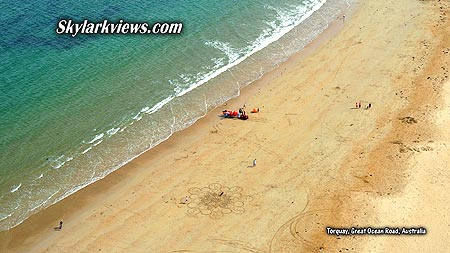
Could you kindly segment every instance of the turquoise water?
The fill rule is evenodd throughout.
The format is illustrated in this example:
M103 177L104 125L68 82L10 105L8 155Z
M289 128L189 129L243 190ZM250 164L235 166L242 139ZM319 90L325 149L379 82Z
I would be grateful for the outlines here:
M255 80L294 53L319 34L347 5L345 1L318 0L240 1L119 1L96 1L90 4L65 1L55 3L39 0L27 4L10 1L0 2L0 21L3 27L0 31L0 149L0 230L5 230L18 224L30 215L63 198L110 173L143 152L165 140L174 132L186 128L212 108L239 94L239 89ZM62 18L116 21L122 19L132 22L147 22L182 21L184 31L179 35L79 35L75 38L55 33L56 24Z

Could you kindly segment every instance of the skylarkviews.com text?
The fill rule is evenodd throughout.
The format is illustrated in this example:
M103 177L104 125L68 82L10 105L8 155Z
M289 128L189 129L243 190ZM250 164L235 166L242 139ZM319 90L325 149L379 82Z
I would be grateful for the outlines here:
M152 26L147 23L131 23L121 20L115 23L109 22L108 20L104 20L101 22L92 22L85 20L80 23L75 22L69 19L63 19L58 22L56 30L56 34L70 34L73 38L79 34L180 34L182 31L183 25L181 22L175 23L154 23Z

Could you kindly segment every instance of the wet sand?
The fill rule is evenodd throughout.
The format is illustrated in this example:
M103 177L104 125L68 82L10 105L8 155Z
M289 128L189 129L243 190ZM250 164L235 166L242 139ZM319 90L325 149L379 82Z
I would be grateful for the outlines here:
M14 229L0 233L0 250L8 252L340 252L366 252L443 251L448 248L446 241L450 219L446 201L450 196L449 148L450 96L448 72L450 66L449 3L444 1L389 0L385 1L359 1L351 18L340 20L305 52L295 56L244 90L241 96L216 109L195 124L106 177L30 218ZM343 236L327 235L326 227L426 227L428 234L421 236ZM248 111L255 106L261 109L260 113L252 114L247 122L217 117L223 109L237 109L244 104ZM62 231L53 231L62 219L64 224ZM355 101L361 101L363 109L355 109ZM253 159L257 159L257 166L251 167ZM369 102L373 106L366 111Z

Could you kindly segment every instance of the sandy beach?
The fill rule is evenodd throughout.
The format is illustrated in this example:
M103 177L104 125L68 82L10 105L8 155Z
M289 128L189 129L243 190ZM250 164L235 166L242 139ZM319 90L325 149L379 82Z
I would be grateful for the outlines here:
M450 209L446 203L450 196L450 173L447 168L450 162L450 84L449 79L450 57L449 2L441 0L425 1L411 0L364 1L360 0L344 20L339 19L317 40L306 49L243 90L240 96L217 108L187 129L175 134L168 140L137 158L119 170L35 215L13 229L0 233L0 252L406 252L410 251L443 252L450 248L447 242L450 220ZM326 227L344 228L357 227L425 227L427 235L357 235L345 236L327 235ZM259 106L260 111L244 121L218 117L224 109L236 109L245 104L247 111ZM62 219L64 223L62 230L54 230ZM361 102L361 108L355 108L355 102Z

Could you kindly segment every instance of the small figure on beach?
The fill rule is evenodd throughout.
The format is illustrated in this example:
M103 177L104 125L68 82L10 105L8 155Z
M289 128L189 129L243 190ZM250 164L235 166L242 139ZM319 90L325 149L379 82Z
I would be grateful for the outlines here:
M342 16L343 24L345 21L346 16L344 15Z
M358 108L358 102L355 103L355 108Z
M186 196L180 200L180 204L188 204L189 202L189 196Z
M252 164L254 168L256 165L256 159L254 159Z
M58 229L61 230L63 225L63 221L60 221Z
M369 110L371 107L371 103L369 103L368 106Z

